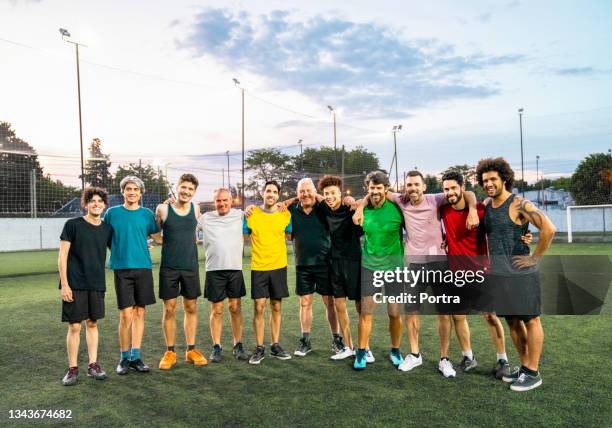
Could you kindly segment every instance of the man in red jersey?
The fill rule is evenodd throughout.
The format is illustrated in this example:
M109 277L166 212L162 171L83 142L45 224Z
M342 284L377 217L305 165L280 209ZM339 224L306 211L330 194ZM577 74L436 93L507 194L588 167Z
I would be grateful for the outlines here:
M465 227L468 214L468 208L463 196L465 189L463 177L460 173L452 171L447 173L442 177L444 194L449 204L441 206L441 214L446 232L446 239L449 268L455 272L486 272L488 268L488 251L485 231L482 225L486 207L482 203L477 203L477 211L480 222L480 227L470 230ZM470 334L466 313L471 309L477 309L482 311L494 346L496 350L496 363L492 373L499 379L511 372L505 349L505 338L503 326L498 318L492 310L486 282L480 283L478 276L473 276L471 281L467 281L467 273L460 285L458 279L456 283L457 289L462 298L463 305L457 307L457 313L448 316L449 334L451 317L454 322L456 334L462 350L463 358L459 367L466 373L478 365L471 349ZM531 235L527 234L524 238L526 243L531 243ZM450 333L447 338L450 343ZM446 343L447 350L450 344Z

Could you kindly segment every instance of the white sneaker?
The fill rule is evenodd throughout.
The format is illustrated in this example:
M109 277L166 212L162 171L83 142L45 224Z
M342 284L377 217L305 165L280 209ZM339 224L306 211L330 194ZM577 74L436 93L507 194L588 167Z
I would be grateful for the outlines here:
M452 364L448 359L445 358L440 360L439 364L438 369L442 374L445 378L452 378L456 377L456 372Z
M415 357L412 353L409 353L404 359L404 361L398 366L398 370L406 372L411 370L418 366L422 365L422 356L423 355L419 354L419 357Z
M375 362L375 358L372 353L370 349L366 349L366 363L368 363L370 364Z
M341 350L341 351L335 354L330 357L332 360L342 360L355 355L354 351L350 348L346 346Z

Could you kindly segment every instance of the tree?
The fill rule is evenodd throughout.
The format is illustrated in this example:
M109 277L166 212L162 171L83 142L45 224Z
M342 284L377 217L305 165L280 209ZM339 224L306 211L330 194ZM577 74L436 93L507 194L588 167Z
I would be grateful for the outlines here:
M257 199L262 199L261 193L263 184L267 181L276 180L281 185L282 191L288 185L287 181L292 175L292 171L294 168L294 159L290 156L277 149L260 149L250 152L245 161L245 170L253 172L245 186L245 191L251 191Z
M112 175L110 171L111 162L109 160L109 155L104 154L101 149L101 140L95 137L89 147L89 157L85 166L85 180L88 185L105 188L110 188L112 181Z
M612 154L596 153L588 156L581 161L571 178L570 191L577 205L587 205L612 204Z
M29 215L35 205L37 213L51 213L60 208L73 197L78 194L78 190L70 186L66 186L59 181L54 181L49 175L45 176L38 159L38 155L32 146L17 136L10 123L0 121L0 215ZM35 188L36 192L31 192Z
M426 185L426 193L441 193L442 191L442 187L440 182L436 176L427 174L424 178L424 182Z
M166 196L168 193L170 188L170 184L167 180L166 177L150 165L146 165L131 163L127 165L118 166L111 188L111 193L116 194L120 193L120 181L127 176L135 176L141 179L145 186L145 192L149 194L156 194L162 196Z

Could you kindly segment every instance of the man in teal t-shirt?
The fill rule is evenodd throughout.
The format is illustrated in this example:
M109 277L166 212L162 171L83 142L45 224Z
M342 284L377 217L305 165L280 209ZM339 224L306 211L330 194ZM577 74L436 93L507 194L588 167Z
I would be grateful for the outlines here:
M147 241L150 236L161 244L161 236L152 210L139 206L141 197L145 190L143 182L138 177L128 176L121 181L120 186L125 204L108 209L104 217L104 222L110 225L113 230L111 248L110 266L113 271L118 308L120 313L119 332L121 357L116 369L117 374L126 375L130 367L139 372L149 372L149 367L141 360L140 349L143 336L145 307L155 303L152 272L152 263Z
M372 171L366 178L365 183L368 189L368 195L369 205L364 209L362 226L364 233L361 267L361 309L358 332L359 344L354 365L355 370L363 370L366 366L366 349L369 339L376 304L382 302L382 297L398 296L404 288L394 280L384 281L386 271L393 271L404 266L402 239L402 231L403 217L397 206L385 198L390 184L387 177L382 171ZM387 303L391 341L390 360L397 367L403 360L399 349L401 337L401 322L400 305L396 303Z

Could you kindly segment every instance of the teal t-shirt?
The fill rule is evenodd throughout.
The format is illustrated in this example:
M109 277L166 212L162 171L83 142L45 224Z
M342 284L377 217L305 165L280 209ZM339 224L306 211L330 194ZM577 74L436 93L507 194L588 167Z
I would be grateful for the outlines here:
M110 268L114 270L121 269L152 269L152 263L147 241L149 235L159 232L159 229L152 211L148 208L140 207L135 210L128 210L122 205L108 208L104 216L104 222L112 227L112 234L110 264Z
M398 207L391 202L385 201L380 208L372 208L368 206L364 210L363 228L364 236L362 255L362 266L369 270L375 271L380 270L395 270L395 268L404 266L403 248L402 241L402 223L403 219L402 214Z

